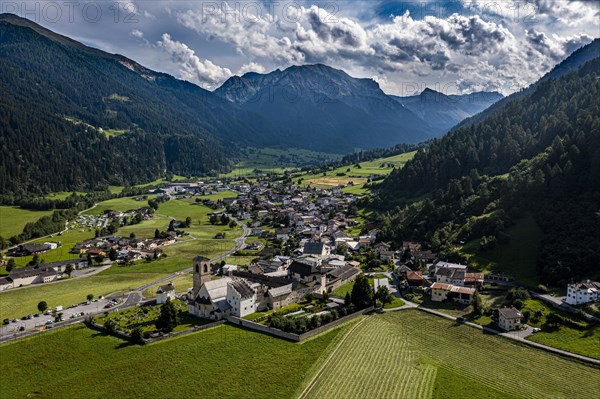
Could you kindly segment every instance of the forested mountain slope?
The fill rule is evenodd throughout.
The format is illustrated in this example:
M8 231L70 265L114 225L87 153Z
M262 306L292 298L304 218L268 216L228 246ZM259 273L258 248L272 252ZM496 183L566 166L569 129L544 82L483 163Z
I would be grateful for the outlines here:
M389 206L405 195L434 190L431 196L424 200L400 206L383 217L382 238L395 240L412 239L429 240L445 257L461 259L456 244L470 240L481 240L482 249L505 241L504 229L530 212L543 232L541 255L537 263L542 281L552 284L563 284L572 279L596 277L600 271L600 147L600 57L574 71L557 79L544 79L530 95L507 104L502 110L475 126L461 129L432 144L427 150L423 150L400 172L393 173L380 187L381 202Z
M99 184L122 184L153 180L167 172L198 175L228 169L227 152L234 148L231 144L247 137L247 144L259 139L263 128L263 120L255 115L251 116L215 95L192 84L149 70L122 56L105 53L51 32L27 20L5 13L0 18L0 119L2 158L0 162L0 193L36 192L94 187Z
M533 92L538 84L550 78L558 78L563 75L577 69L584 64L595 58L600 57L600 39L595 39L593 42L575 51L538 81L527 88L524 89L500 100L481 112L471 117L465 119L456 125L452 130L456 130L465 127L471 126L480 122L486 118L504 107L508 103L521 98Z

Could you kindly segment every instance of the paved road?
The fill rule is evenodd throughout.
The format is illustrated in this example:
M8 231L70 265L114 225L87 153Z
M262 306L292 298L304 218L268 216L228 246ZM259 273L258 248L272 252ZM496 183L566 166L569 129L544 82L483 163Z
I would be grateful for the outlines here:
M235 239L236 244L234 248L210 260L212 262L216 262L234 254L236 251L244 249L246 245L245 240L250 236L251 230L243 223L236 219L232 217L232 218L237 224L243 228L243 233L241 237ZM192 271L192 267L179 271L160 279L143 285L137 288L136 291L142 292L146 289L152 286L168 282L174 279L179 276L186 274Z

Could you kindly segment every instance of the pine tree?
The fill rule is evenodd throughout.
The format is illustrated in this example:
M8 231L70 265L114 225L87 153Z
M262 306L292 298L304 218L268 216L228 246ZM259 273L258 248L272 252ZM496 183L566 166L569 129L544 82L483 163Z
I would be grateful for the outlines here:
M161 330L165 332L170 332L178 325L178 321L177 312L173 303L168 298L167 301L163 304L161 308L159 317L156 323L156 327Z

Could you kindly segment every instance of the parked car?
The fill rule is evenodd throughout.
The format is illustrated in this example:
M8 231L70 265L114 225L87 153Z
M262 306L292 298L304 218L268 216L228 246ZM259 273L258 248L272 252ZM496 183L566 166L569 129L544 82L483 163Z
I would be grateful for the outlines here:
M47 320L49 321L46 321L45 325L49 325L53 324L53 321L51 320Z
M27 316L27 319L31 320L29 319L33 319L34 316L30 314L30 315Z
M541 328L533 328L532 331L534 333L540 332L541 330Z

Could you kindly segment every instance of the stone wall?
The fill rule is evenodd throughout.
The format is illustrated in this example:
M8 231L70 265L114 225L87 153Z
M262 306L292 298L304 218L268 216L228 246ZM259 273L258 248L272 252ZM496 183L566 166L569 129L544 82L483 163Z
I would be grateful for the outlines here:
M373 306L360 311L358 311L326 324L316 329L304 333L300 335L292 333L286 332L247 320L242 319L232 316L227 316L226 318L230 323L250 329L292 341L297 342L301 341L328 330L364 314L373 311Z

